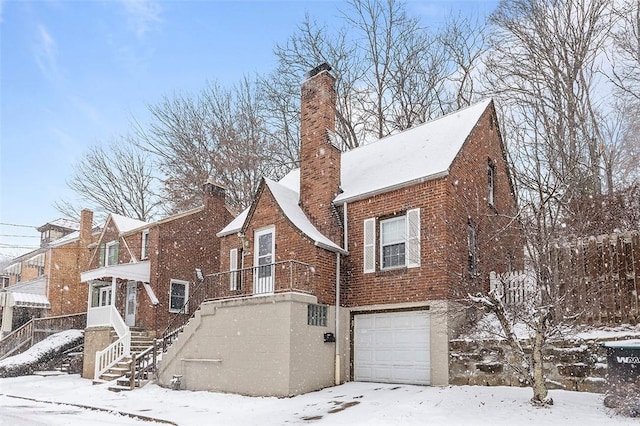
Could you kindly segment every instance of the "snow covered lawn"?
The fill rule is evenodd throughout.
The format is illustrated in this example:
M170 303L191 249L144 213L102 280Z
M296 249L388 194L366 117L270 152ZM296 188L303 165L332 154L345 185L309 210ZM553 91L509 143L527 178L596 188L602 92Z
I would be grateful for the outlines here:
M3 395L23 396L34 399L99 407L121 412L132 413L171 421L180 425L245 425L249 424L272 425L294 424L365 425L427 424L432 425L505 425L524 424L547 425L638 425L637 419L615 417L602 404L602 395L562 391L550 391L556 404L551 408L534 408L528 402L532 392L526 388L460 386L444 388L353 382L292 398L256 398L216 393L167 390L152 384L132 392L115 393L108 391L105 385L93 386L90 380L82 379L77 375L47 377L29 376L0 379L0 417L0 425L9 420L4 417L8 407L15 406L17 400ZM83 417L73 414L78 423L61 423L52 418L48 425L69 424L93 425L98 424L119 424L104 422L103 413L86 410Z

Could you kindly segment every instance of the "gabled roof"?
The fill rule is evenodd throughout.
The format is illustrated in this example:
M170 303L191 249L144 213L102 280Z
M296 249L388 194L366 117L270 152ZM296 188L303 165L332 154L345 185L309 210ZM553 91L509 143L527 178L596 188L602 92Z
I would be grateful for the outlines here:
M482 115L491 104L492 99L487 99L468 107L399 133L385 137L373 143L342 153L341 160L341 192L334 200L335 204L340 204L409 185L447 175L453 162ZM299 207L299 194L300 170L294 169L278 182L265 179L266 183L284 213L294 225L318 244L327 244L329 250L342 249L318 231ZM241 231L250 211L249 207L238 216L216 235L220 237Z
M111 213L110 216L116 225L120 233L125 233L133 229L150 225L149 223L139 220L123 216L115 213Z
M279 206L287 218L291 221L293 225L315 242L316 245L332 251L343 251L340 247L322 234L317 229L310 221L298 204L299 198L299 193L269 179L265 179L267 185Z
M487 99L473 105L418 126L343 153L341 159L341 192L333 201L338 204L362 198L415 183L447 175L450 167L460 150L481 116L491 103L491 99ZM279 183L297 192L299 191L299 168L284 177Z
M312 224L299 206L299 194L296 192L270 179L264 178L264 184L268 187L276 202L284 214L294 226L313 241L318 246L333 251L343 251L343 249L326 237ZM249 215L251 208L247 208L223 229L216 235L220 237L241 231Z

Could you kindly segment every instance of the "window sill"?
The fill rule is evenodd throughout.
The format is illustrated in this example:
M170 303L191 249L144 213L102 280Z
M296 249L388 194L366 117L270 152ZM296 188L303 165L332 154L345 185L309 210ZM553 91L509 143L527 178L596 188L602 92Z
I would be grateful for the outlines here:
M408 268L405 266L400 266L402 267L398 267L383 269L379 270L375 272L375 276L379 276L398 275L403 274L407 272Z

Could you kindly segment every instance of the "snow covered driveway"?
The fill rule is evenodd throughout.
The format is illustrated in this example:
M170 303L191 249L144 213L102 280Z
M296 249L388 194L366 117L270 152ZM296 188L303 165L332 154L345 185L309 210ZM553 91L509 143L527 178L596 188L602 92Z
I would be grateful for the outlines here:
M0 394L21 396L45 401L64 402L147 416L165 420L181 425L250 425L316 424L331 425L497 425L531 424L538 425L638 425L637 419L614 417L602 404L602 396L597 394L557 391L550 392L556 404L551 408L535 408L529 405L530 389L524 388L459 386L446 388L353 382L292 398L256 398L227 394L167 390L152 384L132 392L115 393L108 391L104 385L92 386L91 382L76 375L51 377L28 376L0 379ZM129 418L103 412L76 409L68 406L55 406L61 411L55 412L51 406L32 405L23 400L0 396L0 424L85 425L118 424L135 424L139 422ZM29 414L27 423L17 423L20 409ZM41 410L48 411L49 416L39 416Z

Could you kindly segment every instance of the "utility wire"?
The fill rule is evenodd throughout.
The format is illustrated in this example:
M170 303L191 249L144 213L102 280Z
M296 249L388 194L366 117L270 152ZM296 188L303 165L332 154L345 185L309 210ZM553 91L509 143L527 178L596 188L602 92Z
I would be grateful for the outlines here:
M24 225L20 224L4 223L0 222L0 225L5 226L21 227L28 228L32 228L37 229L38 227L39 226Z

